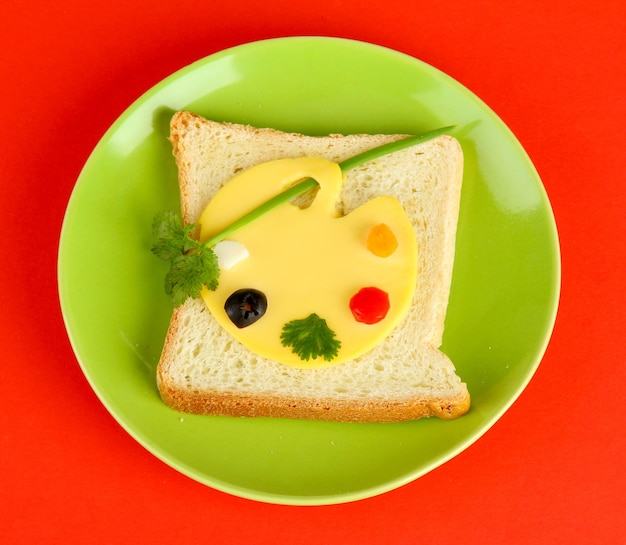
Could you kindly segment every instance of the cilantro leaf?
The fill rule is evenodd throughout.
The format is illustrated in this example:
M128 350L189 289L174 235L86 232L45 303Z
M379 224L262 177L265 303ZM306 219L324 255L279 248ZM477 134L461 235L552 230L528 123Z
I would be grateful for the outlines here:
M190 254L198 261L198 272L201 284L207 287L210 291L214 291L218 287L219 279L219 272L218 258L214 251L209 247L204 245L198 250L198 254L194 253Z
M215 290L218 284L219 271L216 254L208 247L202 246L187 253L176 256L172 261L170 269L165 277L165 292L171 296L173 304L177 306L183 303L187 297L198 298L204 284L210 290Z
M292 351L303 360L316 359L321 356L326 361L332 361L337 355L342 342L335 338L335 334L328 326L325 320L314 313L303 319L292 320L284 325L281 336L281 341L284 347L292 347Z
M151 250L158 258L167 261L171 260L177 257L194 245L199 243L188 237L195 227L195 225L190 225L184 228L180 219L173 211L164 211L157 214L153 221L152 228L153 236L155 240Z
M189 297L197 297L201 291L202 285L198 273L198 266L197 259L189 255L179 255L173 259L169 270L165 277L165 291L171 298L174 306L178 306L184 302Z
M179 216L170 211L157 213L153 222L153 234L155 241L151 250L158 258L170 262L170 269L165 277L165 291L171 298L174 305L179 307L188 297L197 298L204 284L211 291L217 289L219 274L217 256L210 247L192 238L192 232L198 227L194 224L183 226Z

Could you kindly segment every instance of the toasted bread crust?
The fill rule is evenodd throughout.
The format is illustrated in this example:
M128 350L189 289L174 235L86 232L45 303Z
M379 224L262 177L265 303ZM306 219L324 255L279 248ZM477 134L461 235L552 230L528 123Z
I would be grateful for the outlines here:
M163 401L172 408L183 413L240 417L287 417L297 419L350 422L399 422L433 416L448 420L457 418L468 412L470 405L470 395L460 395L454 399L397 399L385 401L361 400L313 399L298 397L282 397L267 395L253 395L234 392L193 392L168 387L160 383L159 389Z

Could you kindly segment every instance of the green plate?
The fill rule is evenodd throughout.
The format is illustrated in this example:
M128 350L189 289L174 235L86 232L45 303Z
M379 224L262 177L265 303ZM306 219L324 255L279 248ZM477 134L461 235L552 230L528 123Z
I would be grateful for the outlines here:
M242 497L279 504L330 504L362 499L402 486L449 460L483 435L515 400L534 374L548 343L556 315L560 283L560 256L555 222L543 185L522 147L500 119L472 93L445 74L411 57L374 45L334 38L299 37L263 41L244 45L209 56L168 77L137 100L108 130L86 163L69 202L61 234L58 265L60 302L71 343L88 381L111 414L144 447L178 471L206 485ZM177 109L189 109L207 117L317 135L332 133L418 133L445 125L457 125L454 133L464 148L466 164L457 240L457 252L443 347L473 395L471 412L456 421L428 419L396 424L359 424L269 419L242 419L185 415L172 411L160 401L155 382L155 371L172 309L162 289L166 266L150 254L152 218L157 211L179 207L176 168L167 138L169 118Z

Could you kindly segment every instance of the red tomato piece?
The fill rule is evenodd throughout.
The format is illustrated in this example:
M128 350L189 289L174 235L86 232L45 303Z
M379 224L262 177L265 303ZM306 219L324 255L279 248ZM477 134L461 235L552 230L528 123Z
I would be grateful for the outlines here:
M359 322L367 324L374 324L380 322L387 314L390 306L388 293L375 287L366 287L359 290L350 300L349 305L355 319Z

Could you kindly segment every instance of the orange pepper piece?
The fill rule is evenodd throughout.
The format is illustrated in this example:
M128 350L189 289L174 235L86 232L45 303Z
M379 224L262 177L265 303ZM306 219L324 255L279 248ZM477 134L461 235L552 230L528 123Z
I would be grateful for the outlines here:
M378 257L388 257L394 253L398 246L398 242L395 236L389 227L386 224L382 223L372 227L368 233L366 243L368 250Z

